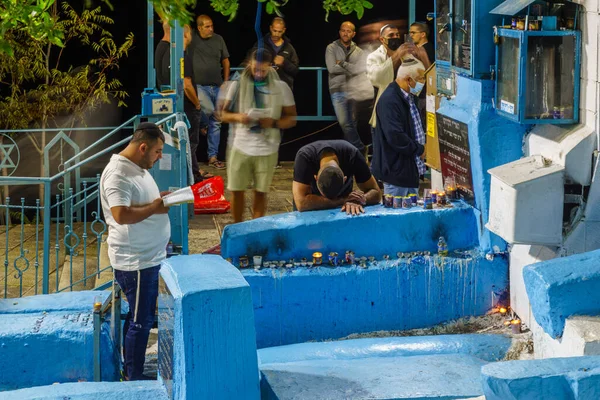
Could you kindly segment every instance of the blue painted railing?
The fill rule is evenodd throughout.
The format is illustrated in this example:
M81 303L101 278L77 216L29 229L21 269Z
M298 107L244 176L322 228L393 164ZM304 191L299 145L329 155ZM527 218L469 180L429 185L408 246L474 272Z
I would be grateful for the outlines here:
M55 134L43 151L44 177L0 176L0 186L43 186L44 196L33 201L24 198L16 200L8 196L0 207L0 215L5 221L4 229L0 229L0 246L4 240L4 253L0 256L0 296L5 298L83 289L110 287L112 279L111 266L101 266L101 247L104 243L107 229L102 217L99 193L99 176L81 177L81 168L129 142L131 135L105 148L100 146L112 138L119 137L123 130L131 130L139 120L140 116L135 116L116 127L96 127L7 130L0 130L0 136L7 134L32 134L45 132ZM324 67L301 67L299 71L311 71L317 74L316 87L316 115L303 115L296 117L300 121L334 121L337 117L323 114L323 81ZM82 150L64 131L109 131L98 140ZM73 155L66 160L61 157L58 172L52 176L50 164L59 144L61 148L66 144ZM156 122L169 124L174 123L176 118L175 114ZM105 272L109 273L105 282L97 283L97 279ZM11 219L12 225L6 224ZM1 161L0 168L5 164Z
M0 271L0 296L4 298L94 288L103 271L109 273L102 287L113 280L110 265L101 266L101 253L108 227L102 217L99 190L99 175L87 178L80 177L80 169L103 156L110 154L130 141L131 135L93 154L92 150L98 150L100 144L111 138L120 137L123 129L131 128L140 118L136 116L110 131L99 140L82 151L72 145L75 155L66 160L61 160L58 172L50 177L50 155L61 140L74 145L61 130L44 149L44 169L46 177L0 176L0 186L43 186L43 198L28 203L23 196L17 203L8 196L0 207L0 214L4 219L5 226L0 232L0 243L4 242L3 267ZM170 127L178 117L174 114L156 122ZM10 133L24 133L32 130L21 130ZM57 186L59 193L52 193ZM72 130L92 130L86 128ZM186 134L178 131L179 136Z

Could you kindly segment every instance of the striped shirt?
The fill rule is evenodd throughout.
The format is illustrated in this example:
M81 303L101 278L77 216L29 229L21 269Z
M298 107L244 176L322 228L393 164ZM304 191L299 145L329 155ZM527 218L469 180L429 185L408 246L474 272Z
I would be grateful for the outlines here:
M410 112L414 127L415 127L415 140L420 144L424 146L426 141L426 138L421 119L420 114L416 105L414 101L414 96L408 93L401 89L402 94L409 103ZM424 175L426 171L426 167L424 162L419 156L415 156L416 164L420 175Z

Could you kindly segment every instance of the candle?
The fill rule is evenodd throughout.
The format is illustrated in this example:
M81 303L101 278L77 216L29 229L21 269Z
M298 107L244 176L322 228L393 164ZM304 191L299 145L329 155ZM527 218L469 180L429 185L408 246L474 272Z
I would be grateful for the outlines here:
M322 264L322 253L318 252L314 252L316 253L313 253L313 265L317 266Z
M254 255L256 256L253 256L253 263L255 268L260 268L260 267L262 263L262 256L258 255Z
M517 334L521 333L521 320L519 319L513 319L515 320L511 320L511 330L513 334Z
M500 306L499 311L501 314L506 314L507 310L505 307L501 307Z

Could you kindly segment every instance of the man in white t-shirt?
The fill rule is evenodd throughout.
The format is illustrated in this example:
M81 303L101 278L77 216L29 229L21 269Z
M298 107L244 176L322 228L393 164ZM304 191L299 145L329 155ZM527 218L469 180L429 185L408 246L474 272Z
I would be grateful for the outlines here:
M108 228L108 255L114 271L114 276L126 297L130 310L126 318L123 332L124 344L123 348L125 380L142 380L147 379L143 374L146 348L150 330L153 326L158 292L158 277L160 264L166 257L166 249L170 236L170 223L167 209L164 205L156 183L148 171L161 157L165 138L159 127L152 123L145 122L138 126L129 145L121 152L112 156L110 161L103 171L100 182L101 203Z
M277 162L279 145L281 140L280 129L288 129L296 125L296 108L292 92L286 83L280 80L276 72L270 66L274 56L268 49L260 48L252 52L247 65L237 81L230 82L223 106L221 118L223 122L231 123L233 139L227 165L228 190L232 191L232 211L234 222L243 222L244 192L253 182L254 186L253 219L265 216L268 189L271 184Z

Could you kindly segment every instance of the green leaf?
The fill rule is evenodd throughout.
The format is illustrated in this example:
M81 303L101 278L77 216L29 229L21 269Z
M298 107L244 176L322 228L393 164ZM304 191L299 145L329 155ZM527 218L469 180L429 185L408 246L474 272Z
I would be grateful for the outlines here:
M359 9L358 6L356 10L357 18L360 19L363 17L364 13L364 9L361 5Z
M371 9L373 8L373 4L366 0L363 0L363 4L362 2L363 7L367 9Z
M269 14L273 14L274 8L272 3L270 2L266 4L266 12Z

